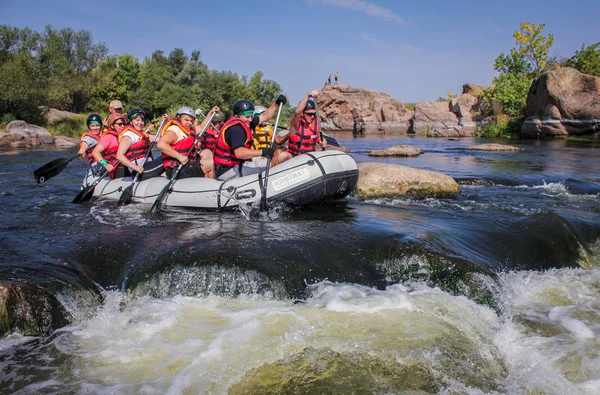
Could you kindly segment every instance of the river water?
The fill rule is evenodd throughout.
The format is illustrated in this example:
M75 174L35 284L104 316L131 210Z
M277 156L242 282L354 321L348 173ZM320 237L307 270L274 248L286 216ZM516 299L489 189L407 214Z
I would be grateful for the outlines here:
M0 281L29 296L19 303L22 332L0 338L0 393L36 393L253 394L276 393L502 393L599 394L600 386L600 143L525 140L507 142L526 149L517 153L467 151L464 147L492 140L385 137L354 138L342 132L335 136L351 151L357 162L380 161L442 172L455 178L462 187L460 197L445 199L379 199L361 202L350 196L342 201L298 209L278 207L256 220L247 220L242 212L214 213L180 210L152 214L142 205L117 206L112 202L72 205L86 168L83 162L73 162L61 174L41 185L35 184L31 172L48 161L74 153L56 150L0 151ZM396 144L415 144L425 152L418 158L369 159L367 151Z

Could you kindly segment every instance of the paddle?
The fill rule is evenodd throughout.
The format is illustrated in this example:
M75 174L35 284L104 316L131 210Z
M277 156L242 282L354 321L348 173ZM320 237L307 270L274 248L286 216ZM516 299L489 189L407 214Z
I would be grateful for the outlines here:
M152 212L160 209L162 203L166 196L172 192L171 188L178 176L184 165L180 164L177 168L175 172L168 183L161 191L154 202L150 210ZM200 140L202 136L208 127L216 113L214 111L200 133L196 137L194 142L188 151L186 156L189 158L196 148L196 146Z
M260 211L267 211L267 185L271 160L272 159L268 158L263 185L261 187L261 194ZM272 135L270 147L271 148L273 147L279 121L282 107L282 105L279 105L277 116L276 118L275 127Z
M135 177L132 182L129 186L125 188L118 200L118 205L127 205L131 203L133 195L133 187L139 178L141 173L137 173ZM163 118L161 123L156 134L155 135L153 140L145 155L144 160L141 167L143 167L149 155L150 155L156 141L167 119L168 118Z
M220 132L220 130L211 122L209 122L210 126L212 126L219 134ZM207 118L206 117L202 112L203 111L199 111L199 116L200 114L203 118Z
M40 184L57 175L65 169L68 164L79 156L79 153L71 158L59 158L52 161L37 169L33 173L34 177L37 183ZM90 147L84 152L86 153L94 147Z
M81 190L75 198L73 199L72 203L82 203L87 201L90 200L93 195L94 190L96 185L108 174L108 170L104 170L104 172L100 175L98 179L96 180L90 185Z

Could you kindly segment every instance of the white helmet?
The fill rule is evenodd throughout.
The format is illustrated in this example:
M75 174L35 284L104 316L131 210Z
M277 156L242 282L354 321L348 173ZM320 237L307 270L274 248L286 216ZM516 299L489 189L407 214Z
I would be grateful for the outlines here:
M259 115L266 111L267 109L266 107L262 106L256 106L254 110L254 111L253 115Z
M186 114L184 115L188 115L195 119L196 119L196 115L192 109L188 107L181 107L177 110L176 115L176 116Z

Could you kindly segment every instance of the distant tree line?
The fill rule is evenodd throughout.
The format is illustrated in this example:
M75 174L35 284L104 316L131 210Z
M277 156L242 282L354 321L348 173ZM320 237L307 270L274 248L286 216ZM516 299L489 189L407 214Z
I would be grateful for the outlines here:
M40 105L78 113L95 112L105 112L110 101L116 99L121 100L127 108L138 107L144 109L153 119L168 111L171 115L180 106L201 107L206 111L215 104L230 112L233 101L242 98L251 99L255 104L269 105L281 91L280 85L273 81L263 79L263 74L259 71L249 78L227 71L210 70L202 61L198 50L193 51L188 57L181 48L175 48L167 55L159 49L141 62L130 54L108 56L108 47L103 43L94 43L90 32L65 28L58 30L47 25L42 33L30 29L0 25L0 117L21 119L32 122L41 122ZM285 108L287 114L291 111L288 103Z

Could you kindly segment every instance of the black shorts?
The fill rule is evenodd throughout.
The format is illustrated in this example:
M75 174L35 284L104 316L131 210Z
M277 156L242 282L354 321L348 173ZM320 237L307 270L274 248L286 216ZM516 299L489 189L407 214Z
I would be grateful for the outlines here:
M199 177L204 177L205 174L200 166L200 161L196 158L189 161L181 170L178 176L178 179L190 178ZM169 179L171 179L173 175L177 168L170 168L166 170L166 174Z

